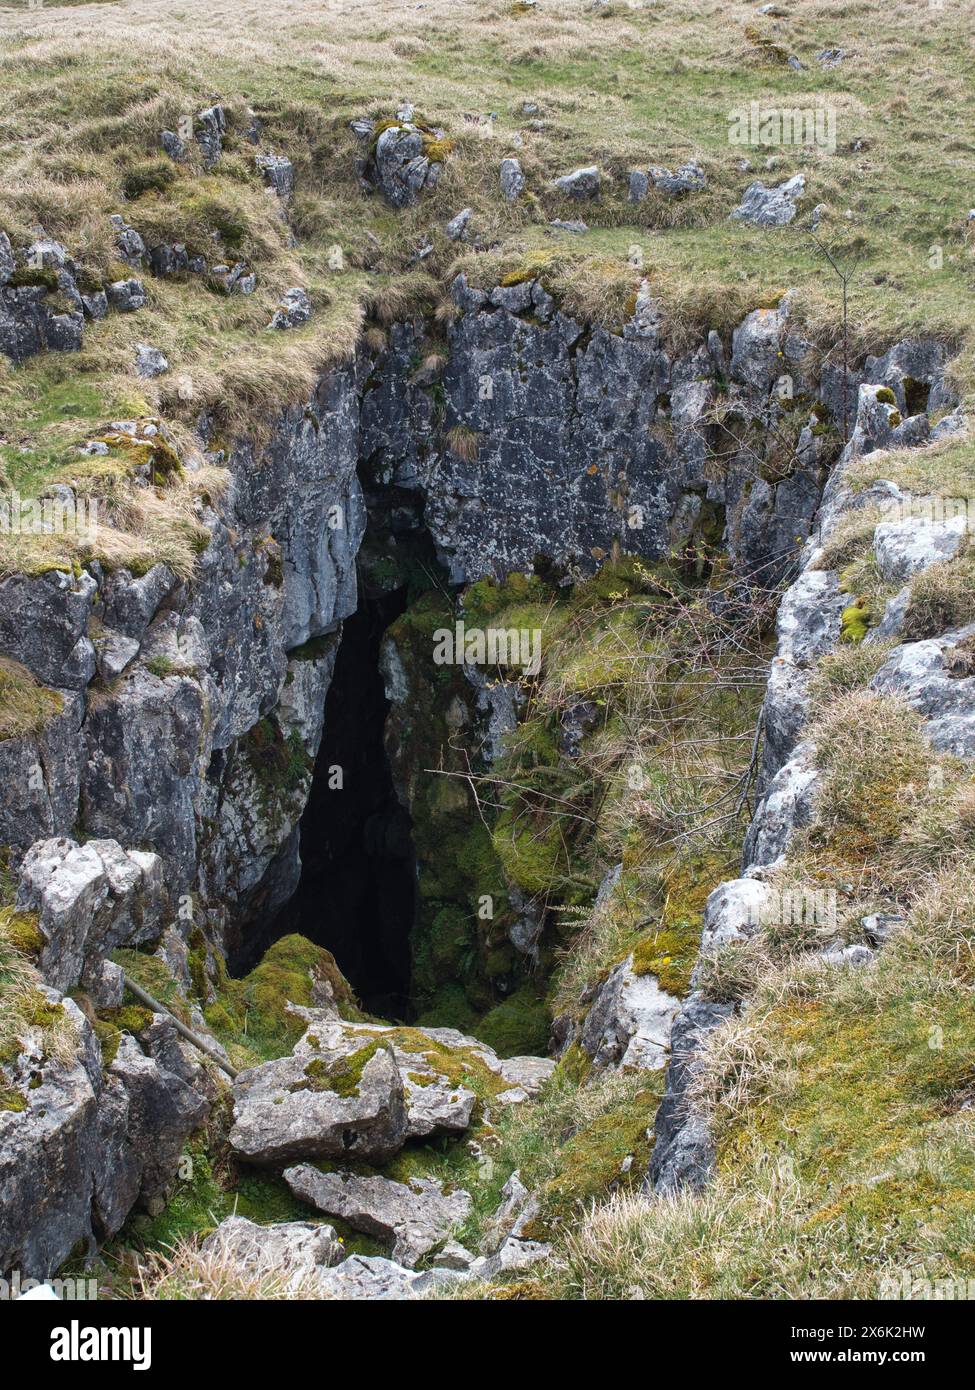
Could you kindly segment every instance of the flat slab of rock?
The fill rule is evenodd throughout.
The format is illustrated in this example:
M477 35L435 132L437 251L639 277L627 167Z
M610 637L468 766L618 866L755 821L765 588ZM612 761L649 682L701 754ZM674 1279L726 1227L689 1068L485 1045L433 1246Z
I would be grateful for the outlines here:
M352 1157L379 1163L398 1153L407 1135L407 1119L400 1074L391 1051L385 1046L374 1047L367 1058L368 1040L349 1056L346 1070L304 1053L266 1063L241 1073L234 1084L234 1122L230 1137L231 1148L239 1158L262 1166L303 1159ZM349 1076L358 1076L353 1086Z
M369 1300L402 1301L420 1297L438 1281L464 1277L451 1271L423 1272L412 1271L386 1258L352 1255L336 1268L324 1271L319 1279L323 1298L350 1301Z
M411 1269L423 1257L445 1241L453 1229L465 1220L471 1209L471 1196L462 1189L446 1193L434 1179L417 1179L408 1185L379 1176L363 1177L346 1172L322 1172L308 1164L286 1169L284 1177L293 1194L325 1214L343 1219L356 1230L390 1244L393 1260Z
M480 1257L469 1267L469 1277L484 1281L491 1280L502 1274L522 1271L537 1263L546 1261L551 1257L552 1249L547 1243L507 1238L494 1254Z
M556 1064L554 1059L523 1055L500 1060L500 1073L512 1086L522 1089L531 1097L538 1094L555 1069Z

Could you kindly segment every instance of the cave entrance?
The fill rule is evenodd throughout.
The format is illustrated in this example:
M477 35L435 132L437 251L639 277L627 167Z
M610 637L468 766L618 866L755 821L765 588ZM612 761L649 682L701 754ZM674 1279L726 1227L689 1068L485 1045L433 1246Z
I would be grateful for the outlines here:
M407 587L373 594L360 582L360 602L356 613L346 620L325 705L324 730L309 798L300 826L302 873L297 891L274 922L265 945L293 931L329 949L367 1011L393 1020L407 1017L411 968L411 934L415 911L416 880L411 818L397 798L382 735L389 707L378 661L384 631L407 606Z

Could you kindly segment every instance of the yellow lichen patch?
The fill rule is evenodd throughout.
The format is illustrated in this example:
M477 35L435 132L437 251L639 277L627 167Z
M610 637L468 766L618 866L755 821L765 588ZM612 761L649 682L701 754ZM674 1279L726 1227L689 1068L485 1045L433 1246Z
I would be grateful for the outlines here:
M840 641L847 643L856 644L862 642L873 623L873 617L868 603L865 598L858 598L842 611Z

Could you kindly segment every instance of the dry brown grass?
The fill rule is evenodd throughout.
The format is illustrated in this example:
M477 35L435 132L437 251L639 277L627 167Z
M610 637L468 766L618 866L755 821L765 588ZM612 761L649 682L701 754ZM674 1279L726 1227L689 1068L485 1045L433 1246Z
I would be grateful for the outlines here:
M203 1252L194 1240L186 1238L166 1251L149 1251L139 1262L133 1294L136 1299L156 1301L281 1301L321 1299L321 1286L312 1274L300 1277L260 1261L245 1265L219 1246Z
M26 668L6 657L0 657L0 741L34 733L61 711L63 700L58 693L41 686Z

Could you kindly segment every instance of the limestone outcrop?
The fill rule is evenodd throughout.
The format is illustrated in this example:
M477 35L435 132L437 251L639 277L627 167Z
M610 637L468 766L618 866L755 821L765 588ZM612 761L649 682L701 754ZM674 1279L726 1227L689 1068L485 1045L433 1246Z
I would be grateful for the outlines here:
M840 646L852 597L844 591L830 544L862 515L867 548L887 586L903 585L871 628L856 635L860 641L883 640L897 644L869 681L869 691L899 698L923 717L922 734L934 749L961 758L975 757L975 678L964 656L952 670L950 652L962 651L975 634L972 624L919 641L897 641L910 598L908 580L957 555L968 527L963 516L933 517L926 513L934 499L914 499L883 474L884 459L877 457L877 480L866 487L851 487L846 474L860 459L875 452L925 447L931 433L924 413L904 419L901 412L919 393L910 369L917 369L923 398L932 408L949 404L939 369L940 356L931 345L905 342L866 362L851 437L825 491L815 529L804 547L801 571L783 596L777 615L777 644L763 706L764 745L758 779L759 801L744 843L742 877L722 884L709 898L701 940L702 956L753 935L762 924L769 900L768 874L786 863L795 832L816 822L819 780L815 746L808 737L811 716L809 684L818 661ZM690 994L674 1018L666 1093L658 1114L649 1182L658 1194L705 1185L714 1158L707 1115L695 1105L692 1082L707 1035L731 1014L737 1005L710 1001L702 992L699 962ZM834 966L860 966L887 940L889 929L882 926L879 935L867 932L870 945L836 939L819 953Z

